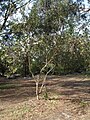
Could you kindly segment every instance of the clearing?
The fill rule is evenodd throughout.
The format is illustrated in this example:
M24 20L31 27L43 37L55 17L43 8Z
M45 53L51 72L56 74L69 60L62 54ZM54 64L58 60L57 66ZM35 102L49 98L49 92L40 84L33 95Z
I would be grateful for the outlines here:
M36 100L35 91L35 84L34 80L30 79L18 78L19 79L8 80L4 78L0 78L0 120L90 120L90 76L80 75L69 75L65 76L48 76L46 83L47 86L48 96L47 100L45 100L44 91L40 96L40 100Z

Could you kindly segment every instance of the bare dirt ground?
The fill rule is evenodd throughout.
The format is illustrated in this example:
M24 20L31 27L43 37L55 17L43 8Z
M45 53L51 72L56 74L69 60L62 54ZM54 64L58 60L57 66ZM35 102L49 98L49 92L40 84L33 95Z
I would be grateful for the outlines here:
M36 100L35 93L35 81L31 79L26 79L20 78L12 80L8 80L4 78L0 78L0 120L90 120L90 77L82 75L70 75L66 76L48 76L46 84L48 93L48 98L46 101L44 97L44 91L40 96L40 100Z

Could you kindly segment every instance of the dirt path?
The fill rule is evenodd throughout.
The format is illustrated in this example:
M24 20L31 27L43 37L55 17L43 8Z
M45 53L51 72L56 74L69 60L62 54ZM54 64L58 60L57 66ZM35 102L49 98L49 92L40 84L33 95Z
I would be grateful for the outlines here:
M46 83L47 87L48 95L48 100L44 100L44 92L40 97L41 100L37 101L36 102L35 91L35 82L32 80L23 79L11 80L0 79L0 120L90 120L90 77L78 75L78 76L71 75L69 76L49 76Z

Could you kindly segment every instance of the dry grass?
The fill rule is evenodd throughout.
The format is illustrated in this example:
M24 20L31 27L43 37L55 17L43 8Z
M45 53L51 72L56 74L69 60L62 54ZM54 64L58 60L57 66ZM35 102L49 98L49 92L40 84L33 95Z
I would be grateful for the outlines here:
M40 95L40 100L38 101L36 100L35 93L35 82L32 80L26 80L22 79L14 80L0 80L0 120L90 120L90 77L84 76L78 75L80 76L75 76L69 75L71 76L49 76L46 83L47 87L48 95L48 100L45 100L44 97L44 91L42 95Z

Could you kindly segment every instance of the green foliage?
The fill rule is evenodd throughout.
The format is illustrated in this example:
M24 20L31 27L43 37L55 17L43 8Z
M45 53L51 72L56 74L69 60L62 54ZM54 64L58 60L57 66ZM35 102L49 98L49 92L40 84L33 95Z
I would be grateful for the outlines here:
M20 22L17 20L13 20L8 22L8 25L6 29L6 33L4 35L3 33L4 31L2 30L0 35L0 75L3 75L8 77L12 75L13 74L18 73L24 76L31 75L31 71L34 74L39 74L41 69L46 65L45 69L43 71L45 74L53 65L54 67L53 71L49 73L52 74L65 74L78 72L79 73L85 72L90 73L90 38L89 34L90 32L88 29L89 24L88 15L85 20L84 18L83 20L80 10L80 4L78 3L70 2L65 0L63 1L56 1L52 0L49 2L41 0L38 1L34 3L33 2L33 6L30 11L26 15L25 10L25 6L20 12L22 16L22 20ZM5 5L1 4L1 8L0 8L5 14ZM16 3L16 6L21 5L23 4L20 1ZM80 32L81 28L79 28L80 24L83 28L80 35ZM15 7L13 7L13 12L15 9ZM6 6L10 3L6 4L5 2ZM86 21L87 25L85 23ZM10 8L9 11L10 13Z

